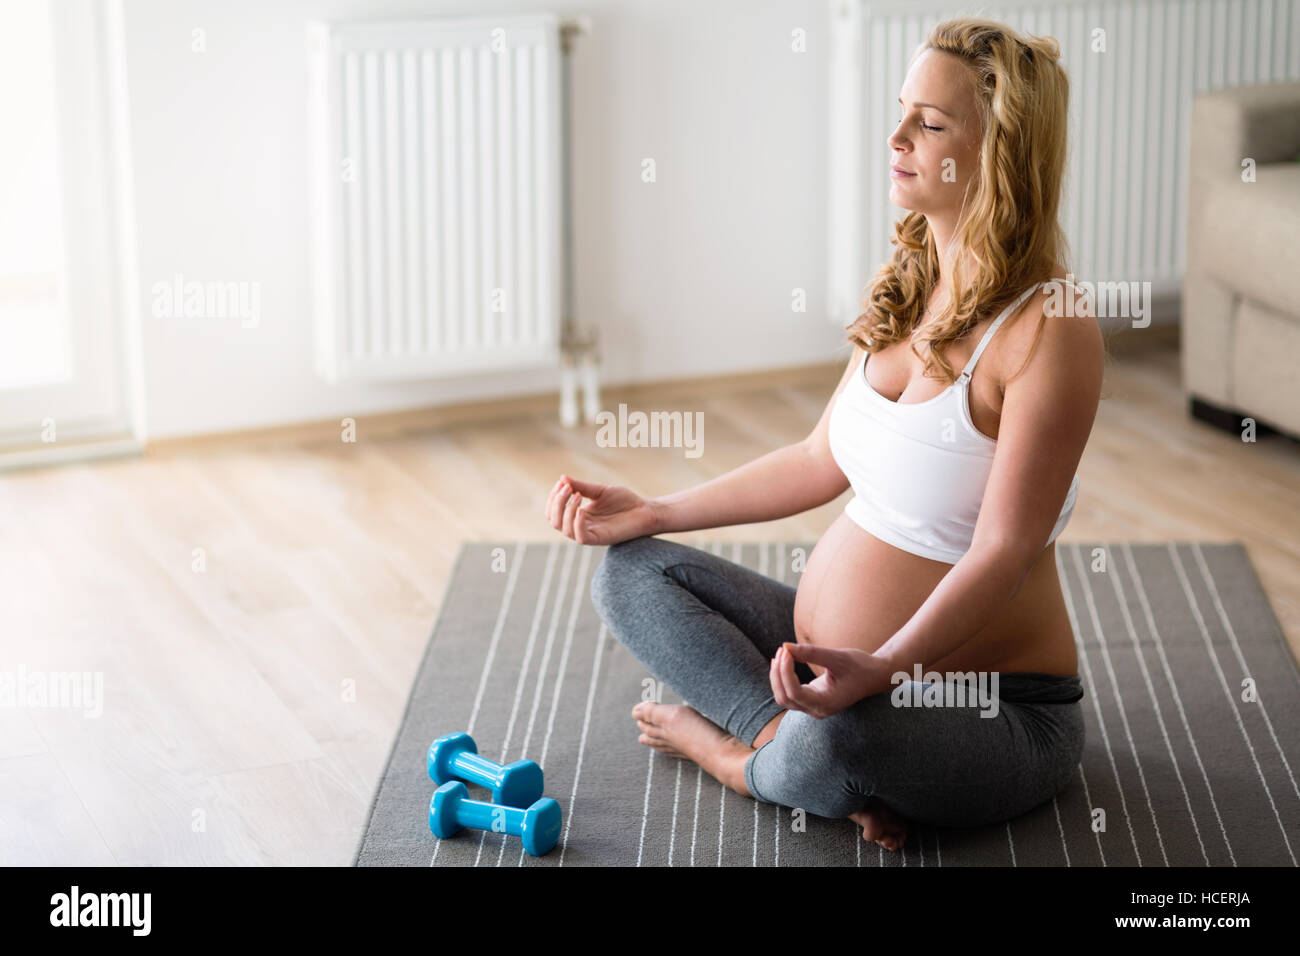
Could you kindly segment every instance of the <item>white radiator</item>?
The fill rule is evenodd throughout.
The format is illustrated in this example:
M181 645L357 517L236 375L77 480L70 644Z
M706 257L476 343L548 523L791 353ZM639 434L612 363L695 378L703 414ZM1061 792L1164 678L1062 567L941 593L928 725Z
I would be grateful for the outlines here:
M313 204L313 268L318 370L327 380L412 378L558 364L563 288L561 70L560 21L551 14L494 19L312 24L309 37Z
M892 222L906 213L889 202L889 138L897 124L899 94L909 56L934 23L961 14L991 17L1028 34L1056 36L1070 81L1070 157L1061 215L1079 278L1094 281L1150 281L1155 290L1176 288L1184 272L1188 137L1191 99L1202 91L1248 83L1300 79L1300 0L1120 0L1111 3L1058 0L961 7L949 3L837 0L832 5L832 37L829 306L834 319L844 325L859 314L865 287L891 253ZM1106 53L1091 51L1095 29L1104 29Z

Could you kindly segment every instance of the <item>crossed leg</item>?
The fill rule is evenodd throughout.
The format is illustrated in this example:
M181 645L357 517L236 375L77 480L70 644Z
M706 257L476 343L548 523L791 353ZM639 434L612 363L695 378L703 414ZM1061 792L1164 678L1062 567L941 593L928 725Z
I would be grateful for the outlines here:
M644 701L633 707L632 714L641 731L640 742L670 756L692 760L722 784L742 795L753 797L745 781L745 765L765 740L751 747L717 727L689 706L660 704ZM892 851L900 849L906 840L907 822L874 797L867 797L862 808L846 815L861 828L863 838ZM767 740L775 738L777 726L786 712L782 711L769 725L771 731Z
M776 738L787 715L773 699L768 665L783 642L796 640L793 624L795 588L712 554L674 542L648 536L610 545L592 583L592 601L614 635L653 673L687 701L687 706L640 702L631 712L641 731L640 742L666 754L692 760L721 783L743 795L756 798L746 780L745 767L756 751ZM858 794L855 803L838 808L837 816L851 818L862 827L864 837L892 850L901 847L906 833L905 822L868 794ZM796 663L796 672L804 682L814 677L806 665Z

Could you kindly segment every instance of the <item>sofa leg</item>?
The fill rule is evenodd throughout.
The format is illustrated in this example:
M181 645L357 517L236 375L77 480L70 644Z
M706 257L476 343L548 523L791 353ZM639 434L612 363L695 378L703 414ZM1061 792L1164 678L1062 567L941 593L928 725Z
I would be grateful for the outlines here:
M1222 430L1240 432L1242 428L1242 416L1232 410L1206 401L1195 396L1189 396L1189 411L1192 417Z
M1189 411L1192 417L1222 430L1240 435L1243 429L1243 420L1249 416L1230 408L1226 408L1209 402L1194 396L1189 396ZM1264 422L1256 418L1256 436L1260 437L1283 434Z

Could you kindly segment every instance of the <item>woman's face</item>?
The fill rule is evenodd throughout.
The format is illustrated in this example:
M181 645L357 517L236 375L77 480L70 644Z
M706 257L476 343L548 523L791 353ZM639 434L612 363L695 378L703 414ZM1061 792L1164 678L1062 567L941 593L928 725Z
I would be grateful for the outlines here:
M956 56L935 50L926 50L912 62L900 91L899 124L888 140L891 151L891 202L906 210L956 221L969 187L978 175L979 144L982 136L970 71Z

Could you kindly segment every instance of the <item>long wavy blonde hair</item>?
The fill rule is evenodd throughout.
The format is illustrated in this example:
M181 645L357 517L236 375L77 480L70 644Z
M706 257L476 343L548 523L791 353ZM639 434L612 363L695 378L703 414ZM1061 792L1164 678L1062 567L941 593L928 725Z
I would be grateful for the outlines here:
M1027 37L996 21L980 18L955 18L936 24L911 60L930 49L956 55L969 66L982 127L978 175L972 177L949 251L953 261L945 306L913 339L912 351L921 359L926 376L937 366L946 385L954 381L959 373L944 355L949 345L969 332L984 317L995 315L1031 285L1048 281L1070 249L1058 216L1067 156L1068 77L1059 62L1060 46L1053 37ZM870 285L862 314L846 329L848 340L873 353L913 335L940 276L938 250L924 214L912 211L894 224L892 260L881 266ZM975 265L967 276L966 252Z

